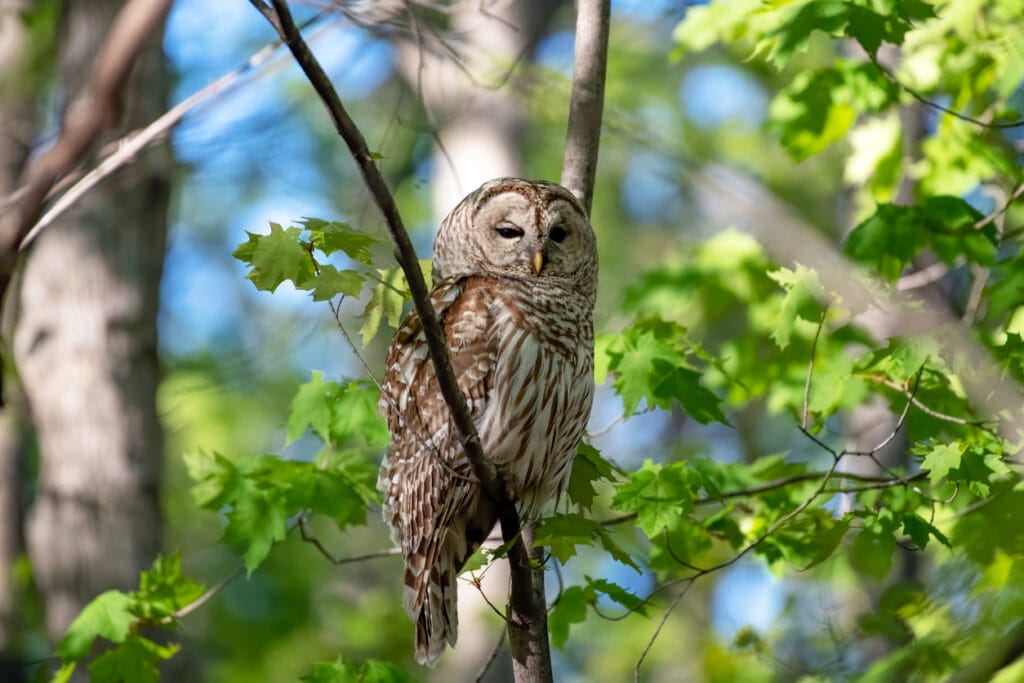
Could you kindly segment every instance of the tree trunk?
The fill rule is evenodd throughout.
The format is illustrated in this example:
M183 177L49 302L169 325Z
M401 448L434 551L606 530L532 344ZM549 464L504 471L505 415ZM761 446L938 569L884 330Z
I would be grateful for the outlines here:
M140 570L149 565L160 547L160 511L158 490L162 466L162 435L155 404L158 376L156 315L165 242L169 184L156 163L167 170L166 151L158 149L107 180L40 236L27 257L22 276L19 317L15 333L15 358L38 437L41 462L38 492L28 518L27 541L37 583L46 601L46 624L51 639L58 639L86 602L107 588L134 588ZM78 0L64 4L59 58L67 101L77 92L122 2L111 0ZM123 129L128 130L154 118L164 110L167 79L158 36L142 51L123 104Z

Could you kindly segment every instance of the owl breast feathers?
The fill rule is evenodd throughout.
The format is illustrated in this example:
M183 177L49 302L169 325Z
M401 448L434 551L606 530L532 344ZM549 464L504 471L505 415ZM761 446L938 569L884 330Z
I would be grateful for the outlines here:
M589 415L593 394L593 313L597 284L597 253L594 233L581 206L567 189L549 182L502 178L487 182L464 199L442 222L434 246L432 303L444 331L455 374L481 438L484 454L495 466L524 519L536 518L544 504L559 495L566 483L575 450ZM416 658L433 666L446 644L454 645L457 637L456 579L463 564L493 529L497 513L473 475L437 381L418 317L414 311L403 321L390 346L380 406L393 438L380 471L378 486L384 495L383 516L405 561L403 603L416 625Z

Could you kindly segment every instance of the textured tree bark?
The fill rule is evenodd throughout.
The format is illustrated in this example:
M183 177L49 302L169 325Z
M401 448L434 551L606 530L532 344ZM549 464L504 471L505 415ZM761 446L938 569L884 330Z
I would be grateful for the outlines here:
M169 166L157 150L111 177L39 237L25 261L14 345L15 357L37 433L41 460L38 492L28 518L27 542L37 582L46 602L46 623L50 637L56 640L87 601L106 588L130 588L137 584L139 571L149 565L160 547L159 487L163 442L154 400L158 381L156 317L165 241L169 184L158 168ZM110 0L78 0L64 4L59 59L67 98L76 95L122 1ZM122 127L136 127L158 116L165 108L166 73L157 35L140 54L123 102Z

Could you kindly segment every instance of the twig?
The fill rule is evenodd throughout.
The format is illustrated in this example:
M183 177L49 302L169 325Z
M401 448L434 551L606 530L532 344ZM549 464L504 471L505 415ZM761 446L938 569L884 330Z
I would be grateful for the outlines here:
M891 442L896 436L903 425L918 390L920 384L920 380L925 368L923 363L915 375L913 387L907 396L907 400L894 428L880 443L869 451L864 452L847 450L843 453L850 455L866 455L871 456L882 469L888 472L888 469L881 465L874 456Z
M221 590L242 574L245 565L240 563L229 573L209 588L201 595L192 602L175 611L173 614L161 620L161 623L167 624L184 617L190 614L201 607L213 597Z
M312 545L331 563L338 566L348 564L387 557L397 556L401 554L401 549L394 547L384 550L355 556L343 557L334 556L322 543L319 539L309 533L306 523L305 512L298 517L298 526L302 540Z
M814 369L816 350L822 329L823 328L828 310L827 304L823 309L815 333L812 343L806 376L802 402L801 423L801 430L807 434L809 397L812 377Z
M152 143L161 139L189 113L200 104L232 87L242 75L264 63L282 43L278 40L268 44L255 53L241 66L225 74L177 104L144 128L133 132L109 145L113 151L94 168L75 182L35 223L19 245L19 249L25 249L37 238L41 231L50 225L101 181L133 159L138 154ZM302 25L308 26L320 20L325 13L321 12ZM47 194L47 199L52 195L52 191Z
M923 403L915 396L911 396L906 387L895 382L881 375L865 375L864 378L868 380L888 387L895 390L908 397L912 404L923 412L932 417L945 421L966 426L970 426L989 431L984 420L977 420L973 421L943 413L931 408Z
M653 646L668 619L678 604L683 598L698 577L694 576L689 579L681 592L673 599L641 654L636 663L633 670L633 677L635 682L639 683L640 669L646 657Z
M886 79L924 105L952 116L963 121L986 128L998 130L1011 129L1024 126L1024 120L1001 123L986 122L957 112L928 99L900 81L892 72L877 59L877 55L869 53L869 57L873 64L880 69Z
M1000 209L986 216L975 224L974 228L979 229L998 219L1001 216L1006 213L1014 201L1024 194L1024 182L1021 182L1011 194Z
M101 131L115 123L120 111L121 94L144 43L161 23L170 8L171 0L130 0L122 8L115 19L105 43L97 55L87 82L79 95L67 108L57 141L23 173L18 202L0 217L0 306L10 283L18 260L18 247L33 225L52 186L81 160L99 137Z

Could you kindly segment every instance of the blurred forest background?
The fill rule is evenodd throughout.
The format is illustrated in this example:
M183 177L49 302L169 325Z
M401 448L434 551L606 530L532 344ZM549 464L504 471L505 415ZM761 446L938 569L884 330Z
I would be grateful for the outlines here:
M926 680L1024 680L1024 495L1019 490L1024 265L1020 256L1023 128L1012 112L1024 110L1024 4L1015 0L831 0L688 2L614 0L605 112L592 221L599 238L598 391L588 437L597 464L615 463L586 506L633 561L613 561L598 537L565 531L548 583L557 681L627 681L643 658L642 681ZM322 551L349 558L388 550L373 501L308 522L321 547L295 534L223 527L237 511L211 483L214 453L241 464L270 452L292 462L319 462L322 431L350 436L372 473L385 440L366 400L322 419L299 413L303 389L366 375L327 305L284 276L270 286L231 254L257 234L310 217L342 222L381 240L368 251L368 269L395 285L383 228L351 160L286 50L265 50L274 33L248 2L177 0L129 79L118 121L71 183L119 147L113 143L233 71L230 83L196 102L168 132L40 232L22 258L3 317L4 406L0 415L0 681L31 680L88 653L90 642L55 647L87 603L107 589L133 590L159 553L180 553L181 572L215 591L154 642L178 642L182 650L145 650L141 672L158 660L167 680L227 681L348 680L325 662L391 661L365 680L474 680L496 646L503 624L468 581L462 596L460 645L431 673L412 662L412 626L400 607L400 561L389 554L335 566ZM505 175L559 179L572 71L574 4L523 0L356 2L292 2L308 40L379 160L423 259L440 218L484 179ZM58 135L63 106L77 95L122 1L0 0L0 201L19 187L19 175ZM340 304L340 320L375 373L402 304L385 286L369 286ZM915 296L916 306L858 306L843 252L866 267L878 297ZM481 584L493 603L505 604L499 566ZM484 679L511 680L503 652ZM627 494L653 478L663 487L630 502ZM201 587L169 582L191 605ZM904 311L939 310L927 326ZM115 681L120 674L100 666L93 677Z

